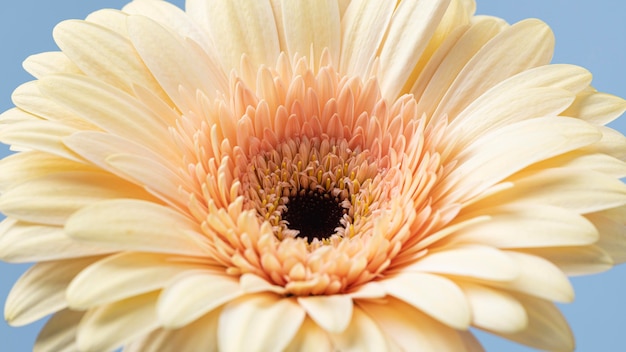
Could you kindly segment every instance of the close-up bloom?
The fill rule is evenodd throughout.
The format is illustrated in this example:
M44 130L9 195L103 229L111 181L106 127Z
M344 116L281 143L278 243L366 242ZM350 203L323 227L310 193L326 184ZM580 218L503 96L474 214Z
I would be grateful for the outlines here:
M588 70L569 64L550 64L555 43L551 29L538 19L509 24L499 18L477 15L474 0L187 0L185 10L161 0L135 0L120 10L100 9L83 20L67 20L55 26L53 37L60 50L29 56L23 66L36 79L17 87L12 96L15 107L0 115L0 140L16 152L0 161L0 211L7 216L0 224L0 260L15 263L35 263L14 285L5 304L5 318L11 325L22 326L51 315L34 345L35 351L312 351L483 351L472 330L478 329L537 349L568 351L575 349L574 336L555 303L572 302L574 295L568 276L600 273L626 260L626 162L626 137L605 125L626 111L626 100L594 90Z

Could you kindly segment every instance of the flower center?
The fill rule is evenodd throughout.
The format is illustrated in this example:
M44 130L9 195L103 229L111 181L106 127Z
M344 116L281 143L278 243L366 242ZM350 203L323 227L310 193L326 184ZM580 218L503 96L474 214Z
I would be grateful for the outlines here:
M341 225L340 221L346 211L340 204L340 200L327 194L313 191L309 191L306 194L289 197L286 206L282 214L282 218L287 224L289 229L298 231L297 237L306 238L310 244L314 239L323 240L328 239Z

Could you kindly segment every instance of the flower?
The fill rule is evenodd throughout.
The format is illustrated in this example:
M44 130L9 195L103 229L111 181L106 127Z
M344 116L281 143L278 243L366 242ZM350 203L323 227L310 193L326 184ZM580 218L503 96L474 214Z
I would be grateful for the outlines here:
M96 11L84 21L66 21L55 27L54 38L62 51L31 56L24 65L37 79L18 88L12 96L17 107L1 114L0 140L19 151L0 162L0 209L7 217L0 226L0 259L11 262L37 262L15 285L6 302L6 320L20 326L54 313L39 336L35 349L101 351L123 346L128 351L185 350L365 350L474 351L482 349L468 329L472 326L540 349L573 350L573 336L553 302L570 302L574 295L566 275L595 273L626 260L625 215L626 138L604 125L626 111L625 100L593 90L589 72L572 65L549 65L554 41L547 25L532 19L510 25L497 18L474 16L475 4L469 0L337 1L294 1L188 0L186 13L163 1L136 0L122 9Z

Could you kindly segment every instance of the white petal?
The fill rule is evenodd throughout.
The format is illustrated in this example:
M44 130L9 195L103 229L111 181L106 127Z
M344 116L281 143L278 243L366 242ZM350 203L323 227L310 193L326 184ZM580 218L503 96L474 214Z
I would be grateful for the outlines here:
M341 333L346 329L352 318L353 308L352 297L345 295L333 295L331 296L320 296L298 297L297 301L304 309L311 318L322 328L326 331L332 333Z
M324 49L328 48L332 61L334 67L338 67L340 48L341 29L338 5L336 1L328 0L310 1L302 0L282 0L282 6L283 22L287 47L290 59L297 53L301 56L309 56L311 49L313 49L313 68L317 69L319 65L321 55Z
M300 328L306 314L293 298L286 298L267 293L269 294L257 294L243 297L225 306L219 319L218 335L219 351L278 351L286 348Z
M387 27L391 19L395 5L393 1L379 0L354 0L350 2L341 22L342 29L341 52L339 72L354 76L359 76L365 80L368 78L370 69Z
M96 352L116 349L140 336L148 333L158 327L158 322L155 308L158 292L153 292L96 308L88 311L80 322L77 335L77 344L80 351L89 352Z
M435 31L449 4L449 0L430 0L412 1L404 0L399 3L392 17L391 22L387 30L386 37L380 49L380 61L381 71L379 75L383 97L392 100L396 99L405 83Z
M77 327L80 321L84 317L84 312L78 312L70 310L62 310L51 317L38 335L32 352L47 352L51 351L64 352L74 352L78 350L76 343L76 337Z
M79 273L68 286L66 295L68 303L72 309L82 310L124 299L137 295L163 288L177 275L185 271L199 268L204 265L197 263L187 263L175 257L156 254L127 252L123 252L106 258L91 265Z
M588 275L606 271L613 267L614 261L610 254L611 252L604 249L604 245L598 244L598 245L567 247L536 248L524 250L525 253L538 256L546 259L555 265L568 276ZM606 246L612 249L619 246L623 252L626 245L623 240L623 226L620 226L620 236L619 243L615 243L615 246Z
M464 336L455 330L441 323L422 313L411 306L398 300L391 298L383 303L360 301L356 304L377 324L380 330L402 350L407 351L424 351L453 352L466 351Z
M507 255L501 251L490 247L468 246L463 247L449 248L436 252L431 252L419 259L413 264L402 270L408 272L437 273L473 277L482 279L502 281L509 281L515 279L519 274L519 270L515 262Z
M470 225L461 229L458 233L448 237L451 243L468 243L489 245L500 248L524 248L537 247L587 245L597 241L599 237L598 232L591 222L582 216L574 212L557 207L538 204L521 206L505 205L493 208L481 209L478 214L490 216L490 220Z
M64 228L69 236L83 241L95 243L121 251L122 250L178 254L203 257L208 253L197 223L166 207L149 202L129 199L119 199L99 202L82 209L69 218Z
M463 293L455 283L447 278L430 274L406 272L385 279L381 281L389 295L393 296L409 304L445 324L455 329L464 330L468 328L471 320L469 305Z
M507 333L517 332L526 328L528 323L528 318L525 310L522 304L513 296L501 290L492 289L481 285L461 282L459 284L467 298L471 308L472 314L472 324L478 327L492 331Z
M157 310L160 321L165 328L180 328L219 307L226 303L235 299L243 294L238 282L235 278L207 270L197 270L182 275L177 278L164 289L159 299Z
M67 159L75 161L80 161L80 157L66 147L62 142L62 138L68 136L77 131L74 127L66 126L62 124L50 121L23 121L4 125L0 131L0 142L10 145L14 148L41 151ZM15 112L19 114L26 114L18 110L8 110L2 114L1 120L4 122Z
M66 307L65 292L66 288L72 279L84 268L98 259L90 257L82 259L73 259L61 261L45 262L36 264L26 271L14 285L7 297L5 308L5 319L13 325L18 326L25 325Z

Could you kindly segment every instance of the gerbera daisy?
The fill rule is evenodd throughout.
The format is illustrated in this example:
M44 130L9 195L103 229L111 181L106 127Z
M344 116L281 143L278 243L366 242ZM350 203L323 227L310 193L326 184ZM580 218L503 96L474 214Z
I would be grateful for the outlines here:
M468 328L473 327L540 349L573 350L572 332L554 304L574 299L567 275L594 273L626 260L624 229L626 187L619 179L626 176L626 138L604 125L626 111L626 101L591 88L591 74L578 66L549 64L554 43L550 28L536 19L510 25L494 17L474 16L475 4L470 0L336 1L187 0L185 12L162 0L136 0L120 10L98 10L83 21L66 21L55 27L54 38L61 51L30 56L24 66L37 79L16 89L13 96L16 107L1 115L0 140L19 152L0 162L0 209L7 217L0 226L0 258L9 262L37 262L15 285L6 301L5 317L16 326L53 314L38 338L35 350L193 351L367 350L474 351L483 350Z

